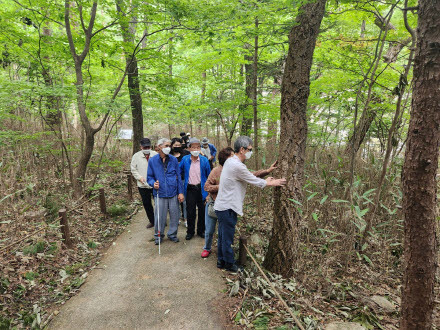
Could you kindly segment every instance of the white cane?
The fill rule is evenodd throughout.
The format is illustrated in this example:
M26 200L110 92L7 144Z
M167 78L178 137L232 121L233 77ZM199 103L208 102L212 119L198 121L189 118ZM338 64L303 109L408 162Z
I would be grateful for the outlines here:
M157 206L158 222L158 228L159 244L159 255L161 254L160 251L161 236L160 225L160 210L159 193L159 188L157 191L157 203L156 208Z

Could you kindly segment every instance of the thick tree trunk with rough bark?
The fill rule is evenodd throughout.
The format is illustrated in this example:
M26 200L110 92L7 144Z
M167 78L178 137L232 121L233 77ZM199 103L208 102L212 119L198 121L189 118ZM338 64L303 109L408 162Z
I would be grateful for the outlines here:
M269 270L287 277L292 276L296 258L297 236L298 224L300 219L294 204L290 199L302 200L302 188L304 180L304 163L307 133L307 120L306 116L307 104L310 91L310 74L315 46L321 23L325 10L326 0L311 1L301 6L295 25L291 30L289 36L289 49L283 77L281 93L281 127L279 163L279 173L287 179L286 187L276 189L274 193L274 217L272 235L264 262L264 266Z
M404 234L404 272L401 314L401 329L431 329L433 320L435 275L436 267L436 236L435 232L437 199L436 194L437 189L436 176L437 172L440 138L440 1L419 0L417 40L413 74L413 85L412 106L402 179L403 179L403 208L405 225Z

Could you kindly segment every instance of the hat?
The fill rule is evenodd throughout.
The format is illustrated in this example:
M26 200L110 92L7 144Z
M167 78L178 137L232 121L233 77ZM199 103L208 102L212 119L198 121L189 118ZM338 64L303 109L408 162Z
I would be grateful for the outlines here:
M146 138L142 138L140 141L140 145L143 147L151 147L151 143L150 139Z
M190 136L191 136L191 134L189 132L185 135Z
M201 142L203 144L208 144L209 143L209 139L206 137L204 137Z
M186 133L185 132L181 132L180 135L181 137L186 136Z
M200 140L194 137L193 137L191 138L190 138L187 144L189 145L187 146L191 146L191 144L198 143L200 144Z

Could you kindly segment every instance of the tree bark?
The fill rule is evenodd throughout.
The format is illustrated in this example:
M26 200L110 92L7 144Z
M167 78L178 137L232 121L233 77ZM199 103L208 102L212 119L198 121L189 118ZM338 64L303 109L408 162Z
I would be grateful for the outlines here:
M252 113L250 109L250 105L252 104L253 96L253 83L252 85L253 77L253 55L247 53L244 57L246 64L244 64L245 72L245 86L246 102L241 106L242 118L240 133L240 135L250 136L251 131L252 127ZM248 44L246 44L245 47L246 50L250 51L251 46Z
M310 72L313 60L313 54L322 19L325 12L326 0L318 0L312 2L308 2L301 6L295 25L291 30L289 36L289 49L283 77L281 93L281 125L280 148L278 161L279 173L286 176L287 182L286 186L282 188L276 188L274 194L274 217L272 233L264 263L265 267L269 270L287 277L292 277L296 261L298 240L297 233L300 217L294 208L294 204L289 199L293 198L302 201L302 188L304 180L304 163L307 133L307 103L310 91Z
M412 107L408 132L408 139L402 178L403 182L404 242L404 267L403 290L401 313L401 329L431 329L433 320L435 275L437 258L435 228L436 224L437 190L436 176L438 163L440 135L440 1L419 0L417 40L413 74L413 82Z
M371 125L375 118L377 114L377 110L373 109L366 109L363 113L354 131L357 134L352 134L349 139L346 149L346 153L350 155L353 151L353 147L354 149L355 155L359 150L369 130Z
M140 90L138 65L136 56L131 50L127 51L126 47L129 45L135 47L134 43L136 30L135 23L129 23L126 16L127 9L126 11L127 6L125 5L124 0L116 0L116 7L118 14L122 16L120 20L119 20L121 28L123 40L126 45L124 48L124 52L127 68L127 78L130 101L130 105L132 114L133 144L133 154L139 150L139 142L144 136L143 124L142 101L141 91ZM130 17L132 22L136 22L136 17ZM146 39L144 34L143 40Z

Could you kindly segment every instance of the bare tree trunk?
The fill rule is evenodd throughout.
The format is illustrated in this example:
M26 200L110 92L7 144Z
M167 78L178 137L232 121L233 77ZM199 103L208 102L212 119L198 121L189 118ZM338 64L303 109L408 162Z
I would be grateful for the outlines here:
M142 105L142 98L140 90L138 66L136 55L124 48L124 52L127 68L128 87L132 117L133 141L132 151L134 155L139 149L139 141L144 137ZM135 47L134 43L136 30L136 17L131 17L129 18L125 16L128 11L124 0L116 0L116 8L118 13L121 17L119 21L121 28L123 40L126 44ZM128 23L130 19L133 23ZM146 39L144 34L143 40Z
M412 107L408 132L408 139L402 176L403 182L404 241L404 271L400 329L433 329L434 291L437 251L436 242L436 214L437 200L436 196L437 188L436 175L437 171L440 141L440 27L440 1L419 0L417 38L413 75L414 79L412 99Z
M307 104L310 91L310 74L315 46L321 22L325 12L326 0L318 0L313 2L307 2L301 6L296 22L289 35L289 49L282 83L281 98L281 128L279 164L279 173L286 176L287 182L286 187L274 189L274 217L272 235L264 262L264 266L271 271L282 275L289 278L293 273L297 255L297 233L300 216L294 209L294 205L289 199L293 198L302 201L302 188L304 180L304 163L307 133L307 120L306 116Z
M253 82L252 84L254 74L253 73L253 55L247 54L244 57L246 62L244 66L245 68L245 85L246 101L244 105L241 105L242 119L240 133L241 135L250 136L251 131L252 127L252 112L250 112L250 106L253 100ZM250 51L251 45L249 44L245 44L245 49Z
M390 160L391 153L393 149L393 143L398 123L401 117L402 109L402 102L407 84L407 78L413 63L414 49L416 38L414 31L409 27L407 17L407 11L404 11L404 21L411 35L410 53L407 64L405 67L405 71L401 74L398 85L396 88L399 94L396 105L396 109L391 126L388 133L387 144L386 150L382 166L381 174L377 188L375 192L375 198L370 217L367 218L367 224L363 234L360 246L363 246L367 238L368 233L374 223L375 216L380 202L380 197L382 188L385 178Z
M257 33L254 38L254 51L252 67L252 95L253 117L254 141L253 147L254 153L254 159L255 163L254 170L259 170L259 136L258 132L259 128L258 111L258 49L258 31ZM261 190L257 188L256 200L257 208L257 212L260 213L261 211ZM255 18L255 27L257 31L259 23L258 18Z

